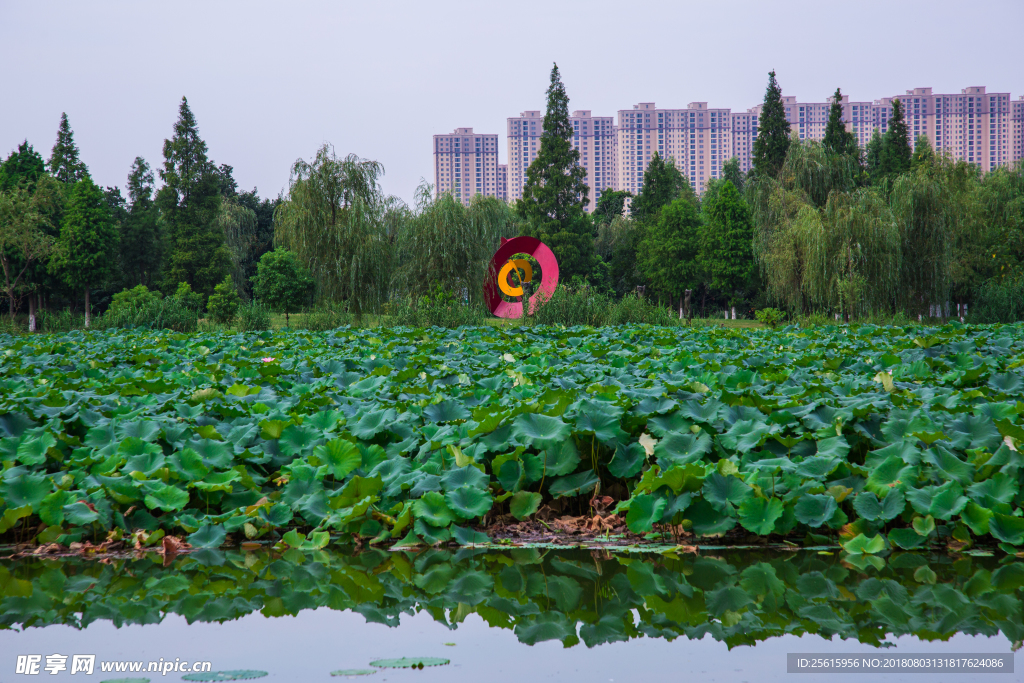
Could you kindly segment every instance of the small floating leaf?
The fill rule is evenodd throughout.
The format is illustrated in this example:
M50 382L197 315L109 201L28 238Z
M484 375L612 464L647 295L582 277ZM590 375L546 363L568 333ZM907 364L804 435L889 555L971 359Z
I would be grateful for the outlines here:
M330 676L358 676L375 674L378 669L346 669L344 670L338 670L330 672Z
M450 663L450 659L436 658L401 658L397 659L385 659L372 661L369 665L381 668L421 668L427 666L435 666L446 665Z

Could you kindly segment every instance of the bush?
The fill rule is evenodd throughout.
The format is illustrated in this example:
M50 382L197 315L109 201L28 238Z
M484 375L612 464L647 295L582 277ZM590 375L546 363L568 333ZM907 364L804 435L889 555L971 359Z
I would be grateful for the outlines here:
M779 309L768 307L757 310L755 314L756 320L770 328L776 328L785 318L785 313Z
M111 303L106 314L117 314L121 311L131 308L145 308L162 297L161 293L151 291L144 285L139 285L130 289L126 288L120 292L113 295Z
M530 319L535 324L563 325L567 327L581 325L598 327L607 324L612 306L611 300L586 286L576 287L567 285L558 287L548 300L541 297L539 306Z
M140 298L136 301L122 301L116 306L112 304L108 311L96 321L95 327L102 329L119 328L146 327L154 329L166 329L186 333L196 332L198 324L198 310L187 306L177 295L163 299L155 298Z
M72 330L84 328L84 316L69 309L64 309L60 311L39 310L38 314L37 323L40 332L67 332Z
M1008 282L998 282L994 280L989 280L976 290L973 303L969 304L967 321L971 323L1012 323L1024 319L1024 280L1012 280Z
M389 302L388 311L390 325L415 327L427 327L432 326L450 328L465 326L481 325L491 314L480 306L465 302L438 284L430 295L425 295L414 300L407 297L402 297Z
M265 331L271 329L271 320L270 311L261 303L254 299L253 301L240 305L237 310L238 326L239 331L243 332L258 331Z
M347 305L330 302L321 302L317 306L307 309L303 318L302 328L311 331L325 331L335 329L342 326L351 324L353 318L348 311Z
M662 307L649 298L643 297L635 293L629 293L616 303L612 305L609 312L607 324L620 325L635 323L644 323L665 326L677 325L679 320L671 309Z
M315 284L308 271L294 252L279 247L275 250L264 254L257 265L257 275L252 279L254 286L254 295L273 308L284 312L286 317L286 325L290 325L289 313L300 309L309 302L315 289Z
M185 282L180 282L176 291L173 297L177 299L185 307L198 312L204 309L204 296L193 291L189 283Z
M226 324L234 320L240 301L235 287L231 277L227 276L222 283L216 286L207 303L207 310L209 315L215 323Z

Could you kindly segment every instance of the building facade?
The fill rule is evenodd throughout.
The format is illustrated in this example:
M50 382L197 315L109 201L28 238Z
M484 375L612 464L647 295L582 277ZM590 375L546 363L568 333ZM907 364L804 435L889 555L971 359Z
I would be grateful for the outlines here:
M593 211L602 191L609 189L638 193L642 189L644 175L654 153L674 162L699 195L711 179L721 177L723 165L735 157L742 172L750 171L762 104L741 112L709 107L707 102L692 102L680 109L660 109L648 101L617 112L617 118L593 116L589 109L572 112L573 146L578 150L589 190L587 211ZM1009 93L988 93L985 86L970 86L955 94L934 94L931 88L915 88L902 95L867 101L852 101L845 95L842 100L843 122L862 148L869 143L875 130L884 135L888 130L895 99L901 100L912 149L920 136L926 136L934 148L948 153L952 158L974 164L983 172L1013 165L1024 158L1024 95L1012 101ZM436 191L450 191L466 203L477 192L513 201L521 198L526 180L526 170L539 153L543 128L543 112L525 111L507 120L507 165L497 165L497 136L474 136L471 129L458 129L450 136L434 136ZM783 107L792 131L802 140L823 140L832 101L800 102L793 96L783 96Z
M472 128L457 128L451 135L433 135L435 176L435 190L438 196L445 192L449 192L467 206L474 195L495 196L506 193L501 184L501 174L498 167L498 134L475 134Z

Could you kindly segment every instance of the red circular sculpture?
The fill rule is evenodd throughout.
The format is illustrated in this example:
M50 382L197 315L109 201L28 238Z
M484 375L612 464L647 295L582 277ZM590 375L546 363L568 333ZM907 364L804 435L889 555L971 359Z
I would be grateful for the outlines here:
M514 254L527 254L533 257L542 268L542 277L540 286L530 298L529 312L533 313L537 307L538 301L546 301L552 296L557 286L559 273L557 261L551 249L536 238L523 236L510 239L502 239L501 245L491 260L488 278L484 286L484 295L491 312L498 317L515 319L523 316L523 306L521 301L506 301L501 298L500 291L513 296L522 294L522 289L513 287L506 281L510 272L514 267L526 271L525 280L532 276L532 269L525 259L511 260Z

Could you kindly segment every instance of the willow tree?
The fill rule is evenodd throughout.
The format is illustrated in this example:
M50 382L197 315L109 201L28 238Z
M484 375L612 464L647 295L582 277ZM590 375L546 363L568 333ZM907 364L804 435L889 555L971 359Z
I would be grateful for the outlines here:
M467 208L448 192L435 197L432 186L423 183L417 190L416 210L403 224L397 236L398 264L396 284L401 291L415 295L426 293L435 287L440 286L462 298L463 293L472 302L482 301L483 287L491 257L500 244L501 238L517 235L519 227L516 215L506 203L493 197L475 196Z
M311 162L298 159L292 167L288 197L275 212L275 243L296 253L308 269L316 283L319 297L348 301L357 316L377 308L387 296L392 260L393 223L388 215L401 208L383 194L378 181L384 171L382 164L353 155L339 158L331 146L324 144Z
M238 203L234 198L226 197L222 202L216 221L223 232L225 242L232 261L231 278L237 291L242 293L248 298L252 284L249 280L249 273L259 260L261 243L258 232L258 221L256 213L251 209Z

